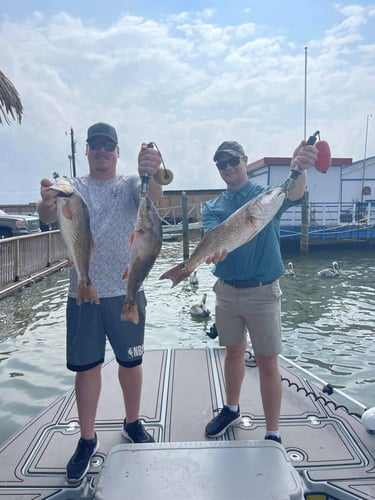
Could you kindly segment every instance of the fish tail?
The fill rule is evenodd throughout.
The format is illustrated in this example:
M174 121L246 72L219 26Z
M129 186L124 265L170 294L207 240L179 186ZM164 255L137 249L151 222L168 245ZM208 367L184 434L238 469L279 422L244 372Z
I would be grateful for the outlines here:
M165 273L161 275L159 279L171 279L173 284L172 283L172 288L174 287L183 280L183 279L191 274L191 272L188 272L185 266L180 264L169 270Z
M133 300L131 300L127 298L126 297L121 311L121 320L124 321L126 320L131 322L135 324L139 324L139 317L137 303Z
M95 287L90 283L79 283L77 293L77 297L76 301L78 305L87 302L98 304L100 303L100 300L97 294Z

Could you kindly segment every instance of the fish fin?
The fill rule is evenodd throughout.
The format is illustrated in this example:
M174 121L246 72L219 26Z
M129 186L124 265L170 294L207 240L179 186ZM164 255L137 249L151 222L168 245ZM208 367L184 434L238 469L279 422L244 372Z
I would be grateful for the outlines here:
M127 280L128 280L129 276L129 272L128 267L127 267L124 272L122 276L122 279Z
M137 303L126 298L125 299L121 312L121 320L124 321L126 320L131 322L135 324L139 324L139 317Z
M187 272L186 268L182 268L181 265L177 265L166 272L162 275L161 275L159 279L171 279L173 284L172 283L172 288L174 287L183 280L183 279L191 274L190 272Z
M70 203L66 203L62 208L62 213L65 218L69 220L72 220L73 216L72 211L70 205Z
M90 283L79 283L77 293L77 297L76 301L78 305L87 302L98 304L100 303L100 300L98 296L94 286Z
M91 263L94 251L94 240L92 234L92 232L90 236L90 240L89 257L89 266Z
M128 241L129 246L132 246L134 242L135 237L137 233L143 233L145 232L141 229L135 229L130 233Z
M132 231L129 236L128 243L129 246L132 246L134 241L135 235L135 231Z

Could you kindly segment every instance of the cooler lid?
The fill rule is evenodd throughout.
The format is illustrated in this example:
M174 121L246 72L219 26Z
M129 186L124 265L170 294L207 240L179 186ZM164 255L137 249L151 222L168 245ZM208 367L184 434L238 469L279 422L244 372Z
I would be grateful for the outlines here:
M205 441L195 442L136 444L123 444L114 446L110 451L104 463L96 485L94 499L99 500L184 500L188 499L201 500L255 499L274 498L278 500L303 500L303 489L301 479L289 460L283 446L273 441Z

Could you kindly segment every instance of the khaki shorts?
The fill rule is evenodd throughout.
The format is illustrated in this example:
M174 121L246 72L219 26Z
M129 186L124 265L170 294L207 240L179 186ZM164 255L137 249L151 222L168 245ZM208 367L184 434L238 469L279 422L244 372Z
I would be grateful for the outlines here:
M219 279L215 284L213 288L216 295L215 322L218 332L220 346L233 346L241 344L246 337L248 329L254 353L266 356L274 356L280 354L282 349L281 342L281 293L279 279L268 285L249 288L235 288Z

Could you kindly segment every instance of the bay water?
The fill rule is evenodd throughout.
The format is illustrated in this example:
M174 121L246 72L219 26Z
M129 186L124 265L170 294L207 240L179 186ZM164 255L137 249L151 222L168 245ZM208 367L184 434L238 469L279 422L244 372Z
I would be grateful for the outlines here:
M283 355L368 407L375 406L375 249L346 248L313 250L306 254L283 252L285 265L292 260L296 276L281 278L282 291ZM75 375L65 368L65 307L69 277L69 270L65 268L0 301L0 443L5 441L8 437L60 395L72 387ZM212 289L215 279L211 272L211 266L203 264L198 269L199 286L191 287L188 279L171 290L170 280L158 280L161 274L182 260L182 241L164 242L160 255L144 285L148 302L145 344L145 349L217 347L218 341L207 336L215 320L214 309L215 296ZM191 318L190 307L201 301L203 293L207 293L207 306L212 314L204 320ZM321 278L317 271L331 266L333 261L337 261L342 273L336 278ZM112 350L107 347L107 360L112 356ZM198 241L193 239L190 244L192 250Z

